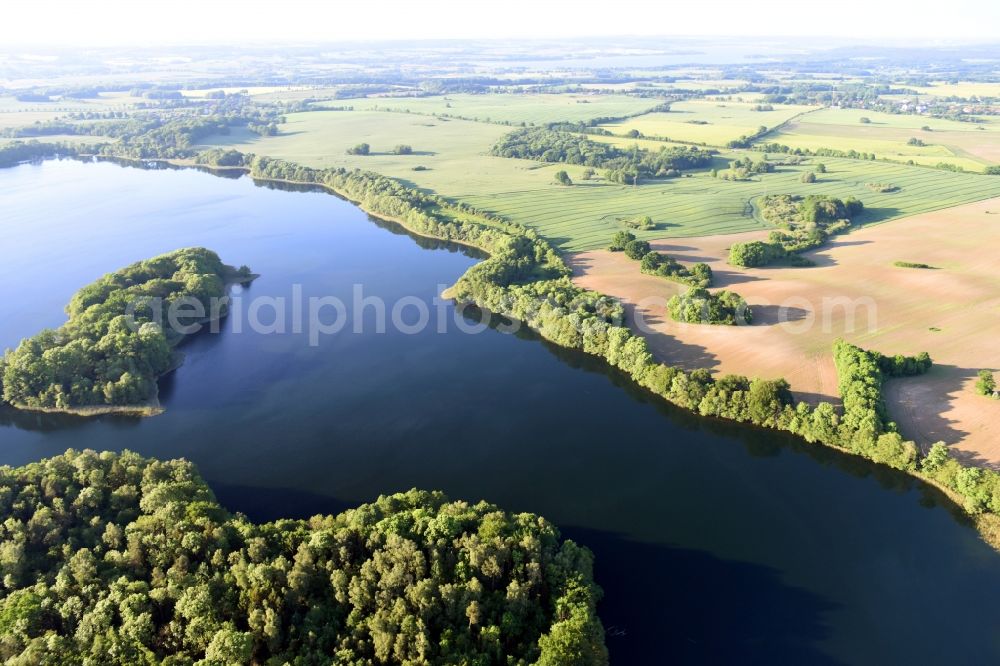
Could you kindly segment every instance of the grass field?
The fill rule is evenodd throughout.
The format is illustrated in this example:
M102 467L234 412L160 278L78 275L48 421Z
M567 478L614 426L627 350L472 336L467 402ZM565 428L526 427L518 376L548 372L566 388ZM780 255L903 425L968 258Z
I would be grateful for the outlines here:
M879 157L905 162L911 160L918 164L935 165L942 162L959 166L968 170L981 171L985 165L1000 162L1000 123L990 118L984 118L982 123L963 122L912 115L900 115L861 111L856 109L823 109L803 115L777 133L769 135L765 139L795 148L810 149L827 148L846 151L873 152ZM911 138L920 139L926 146L907 145ZM870 123L861 123L862 116L869 118Z
M278 136L262 138L245 131L207 139L205 145L221 145L298 162L314 167L341 166L371 169L418 187L495 212L535 228L565 251L602 248L624 219L649 214L659 226L656 230L638 233L644 238L669 236L685 237L732 233L767 228L753 217L750 200L767 193L817 193L861 198L867 208L861 223L878 222L1000 195L1000 178L942 171L899 164L830 158L814 159L812 164L782 168L748 182L720 181L704 170L685 177L641 184L637 187L607 183L600 178L584 182L582 167L491 157L487 153L491 145L510 128L497 125L390 112L324 111L291 114ZM814 185L800 182L802 172L813 169L819 160L829 168ZM346 149L364 141L369 143L374 154L366 157L347 155ZM576 184L571 187L557 186L552 176L564 168ZM869 183L891 183L901 189L890 193L875 193L865 186ZM405 156L387 154L396 144L410 144L416 154ZM665 144L647 140L648 147L656 149ZM630 143L635 140L602 138ZM749 154L730 152L727 157ZM413 171L418 164L428 170Z
M27 126L35 123L56 120L72 112L97 112L126 110L132 107L136 99L121 93L103 93L96 99L69 99L46 102L22 102L11 96L0 96L0 129Z
M971 82L967 81L955 83L934 82L929 86L920 87L908 86L903 86L915 90L922 95L930 95L938 97L960 97L964 98L977 97L1000 97L1000 83Z
M535 189L547 187L557 167L541 167L538 163L487 156L490 146L512 129L504 126L391 112L317 111L289 115L278 137L260 137L249 132L234 130L231 135L208 137L203 145L222 146L288 160L318 168L334 166L369 169L401 180L423 189L449 196L462 196L469 193L487 194L515 189ZM361 142L370 143L372 154L368 156L347 155L347 149ZM415 154L400 156L389 153L398 144L410 144ZM422 171L413 171L416 166L428 167Z
M811 107L788 105L775 105L773 111L753 111L755 104L712 100L695 100L673 103L669 113L651 113L624 121L602 125L606 129L616 134L623 134L636 129L644 135L717 146L723 146L730 141L756 132L760 126L775 127L795 116L811 109Z
M442 114L487 122L540 124L563 121L576 122L608 117L620 117L643 112L658 105L662 100L621 95L581 94L481 94L455 94L451 95L426 97L369 98L342 102L357 110L388 109L424 114Z
M749 213L749 201L758 196L777 193L803 194L814 193L843 197L855 196L865 203L866 211L859 219L860 224L870 224L1000 195L1000 177L982 176L885 163L823 158L829 173L821 174L818 183L806 184L800 182L801 173L814 167L810 164L793 167L779 167L779 171L748 182L719 181L703 171L686 177L632 187L601 182L583 183L567 188L548 185L539 189L493 193L488 196L463 195L464 200L534 227L564 250L582 250L603 247L624 218L648 214L660 226L655 230L636 233L641 238L684 237L731 233L767 228ZM892 183L901 189L891 193L875 193L865 185L870 182Z

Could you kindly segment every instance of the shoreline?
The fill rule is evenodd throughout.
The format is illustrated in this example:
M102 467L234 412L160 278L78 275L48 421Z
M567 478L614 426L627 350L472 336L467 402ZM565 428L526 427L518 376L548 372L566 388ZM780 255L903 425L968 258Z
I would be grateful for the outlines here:
M961 496L953 490L915 470L897 470L917 481L924 483L942 492L967 517L985 543L1000 553L1000 515L988 513L973 514L966 509ZM256 181L282 183L296 185L317 187L350 203L373 218L397 224L414 236L451 243L472 248L484 253L488 257L492 256L488 250L469 242L461 242L416 231L404 218L374 212L363 204L340 190L324 183L308 182L274 178L251 178ZM817 441L809 444L821 446L879 464L853 451L834 445ZM129 159L130 162L154 161L180 168L189 168L187 164L174 160L163 159L155 160L141 160ZM502 313L497 313L526 325L544 339L548 340L541 332L531 327L530 323ZM442 291L441 297L457 300L452 294L458 282ZM238 169L249 175L250 171L248 167L223 167L224 170ZM703 418L697 411L687 410ZM633 383L638 387L642 386L633 379ZM189 165L193 168L205 165ZM734 422L749 425L735 420ZM550 340L554 344L560 343Z

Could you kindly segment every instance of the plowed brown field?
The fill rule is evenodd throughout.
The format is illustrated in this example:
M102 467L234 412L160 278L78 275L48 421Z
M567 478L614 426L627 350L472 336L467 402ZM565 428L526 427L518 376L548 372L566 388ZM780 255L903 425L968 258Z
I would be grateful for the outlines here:
M969 460L1000 467L1000 402L974 394L975 375L981 368L1000 370L1000 198L981 202L905 218L845 235L809 255L818 265L812 268L736 269L724 263L731 243L767 236L765 232L656 241L652 247L683 262L705 261L714 268L717 286L738 292L754 307L754 325L737 327L682 324L670 320L663 307L667 299L685 287L662 278L640 274L638 262L604 250L577 253L568 257L577 283L624 300L634 328L646 336L655 354L665 362L688 368L707 367L716 372L786 378L802 400L838 399L831 347L836 337L888 354L929 352L936 364L927 376L889 381L886 395L892 415L905 435L926 447L942 439ZM933 265L933 270L895 267L895 260Z

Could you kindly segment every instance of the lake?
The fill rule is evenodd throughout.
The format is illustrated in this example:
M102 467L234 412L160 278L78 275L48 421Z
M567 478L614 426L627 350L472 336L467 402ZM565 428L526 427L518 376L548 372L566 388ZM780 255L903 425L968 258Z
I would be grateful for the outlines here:
M295 332L289 310L284 333L251 330L236 310L217 334L200 332L183 345L185 364L160 382L164 414L146 419L111 417L92 419L0 411L0 463L18 465L75 448L133 450L147 456L192 459L225 506L259 520L333 512L412 487L444 490L452 499L490 500L507 510L541 513L596 554L596 578L606 592L600 610L613 663L996 663L1000 658L1000 558L937 492L894 472L779 433L698 418L654 399L596 359L551 346L531 334L509 335L434 298L480 258L454 247L413 237L326 193L256 185L250 178L222 178L195 170L147 169L66 160L0 170L0 298L6 309L0 324L0 348L66 320L62 309L77 289L109 271L176 248L205 245L231 264L246 264L262 276L238 296L244 302L331 296L350 304L357 288L373 301L410 304L403 317L411 324L422 302L435 324L415 333L389 326L380 334L374 305L341 329L311 342L307 331Z

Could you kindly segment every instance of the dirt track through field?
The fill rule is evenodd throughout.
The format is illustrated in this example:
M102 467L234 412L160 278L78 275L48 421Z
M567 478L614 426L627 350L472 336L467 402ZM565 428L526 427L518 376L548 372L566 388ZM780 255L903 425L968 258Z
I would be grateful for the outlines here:
M1000 350L996 343L1000 301L1000 198L990 200L902 219L843 236L809 256L818 264L812 268L735 269L724 262L731 243L767 236L762 232L698 238L666 239L652 243L653 247L685 263L705 260L715 270L716 286L739 292L755 310L754 326L738 327L681 324L668 319L663 304L683 286L664 279L640 274L638 262L604 250L577 253L568 257L577 283L624 300L634 328L645 335L658 359L686 368L707 367L717 373L786 378L801 400L838 399L831 348L836 337L888 354L930 352L936 365L927 376L889 381L886 392L891 413L905 435L925 447L942 439L965 457L1000 467L1000 402L975 395L973 387L978 369L1000 370ZM932 270L895 267L893 261L921 262L936 267Z

